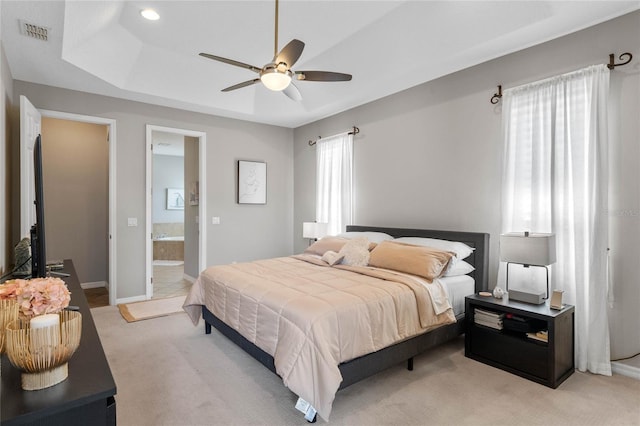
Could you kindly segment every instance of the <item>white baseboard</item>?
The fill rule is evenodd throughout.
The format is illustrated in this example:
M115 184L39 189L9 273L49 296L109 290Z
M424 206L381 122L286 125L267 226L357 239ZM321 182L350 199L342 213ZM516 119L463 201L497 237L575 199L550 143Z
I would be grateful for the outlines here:
M611 365L612 373L622 375L633 378L633 379L640 380L640 368L632 366L627 365L621 362L612 362Z
M136 302L143 301L147 300L145 295L140 295L142 296L137 296L125 298L122 298L116 299L116 304L123 304Z
M187 274L183 274L183 279L184 279L192 283L194 283L196 280L197 279Z
M103 288L108 288L108 282L104 281L97 281L95 282L89 282L81 283L81 287L82 289Z

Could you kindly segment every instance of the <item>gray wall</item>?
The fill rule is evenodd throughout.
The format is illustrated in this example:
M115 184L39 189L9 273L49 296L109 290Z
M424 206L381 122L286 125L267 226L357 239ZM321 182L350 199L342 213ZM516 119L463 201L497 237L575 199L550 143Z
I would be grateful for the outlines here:
M294 252L302 251L307 243L302 237L302 222L315 219L315 149L307 145L308 140L341 132L356 124L361 131L354 141L355 169L355 223L365 225L417 227L489 232L491 236L490 285L494 286L497 280L498 238L501 228L501 176L502 164L501 105L492 105L489 101L500 83L507 88L581 68L592 64L608 62L608 53L632 52L634 62L611 73L612 122L611 159L611 198L609 207L611 230L610 242L616 300L610 312L613 358L632 355L640 350L640 317L636 314L640 295L636 269L640 256L637 242L640 238L640 176L638 164L640 157L640 11L630 14L574 34L491 61L296 129L294 133Z
M81 283L108 282L108 202L109 198L108 183L109 156L106 125L83 123L43 117L41 132L43 136L43 173L47 259L73 259L75 268Z
M147 124L206 132L207 137L207 192L206 197L208 217L200 220L208 220L207 249L207 265L219 264L292 254L293 168L292 130L284 128L201 114L24 82L16 80L14 84L14 104L19 95L26 95L36 108L109 118L117 120L117 146L116 221L117 255L116 298L123 299L145 295L145 128ZM268 165L268 204L259 206L236 204L236 163L238 159L264 160ZM138 219L138 227L127 227L127 220L130 216ZM211 216L221 217L221 225L211 225ZM11 186L19 188L19 179L14 178ZM12 145L19 146L19 138L14 135ZM12 227L19 227L16 220Z
M10 145L12 123L10 116L12 108L12 102L13 82L10 70L7 64L4 48L0 41L0 165L2 165L0 174L0 276L8 271L13 262L13 241L10 228L12 213L12 192L9 186L11 181L12 169L11 160L11 143Z
M184 157L180 156L161 155L153 154L153 176L152 219L153 223L184 223L184 210L167 210L166 206L167 188L185 188L184 173Z
M198 152L198 138L190 137L184 137L184 170L185 196L187 199L184 212L185 230L184 255L184 273L189 276L195 278L199 275L200 271L198 267L199 251L198 243L199 229L198 205L191 205L189 201L189 194L193 183L199 181L199 166L198 161L199 157Z

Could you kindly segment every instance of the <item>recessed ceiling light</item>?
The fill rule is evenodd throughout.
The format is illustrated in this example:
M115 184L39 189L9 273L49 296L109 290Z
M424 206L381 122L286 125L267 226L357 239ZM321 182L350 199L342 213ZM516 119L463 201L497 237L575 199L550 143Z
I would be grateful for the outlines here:
M155 10L151 9L144 9L139 13L146 19L154 21L159 19L160 17L158 13Z

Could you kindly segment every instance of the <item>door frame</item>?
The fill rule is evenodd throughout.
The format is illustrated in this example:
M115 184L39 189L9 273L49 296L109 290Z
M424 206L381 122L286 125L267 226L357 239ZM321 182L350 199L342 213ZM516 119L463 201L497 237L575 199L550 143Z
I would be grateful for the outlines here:
M153 295L153 286L152 282L153 268L152 202L152 185L153 181L152 168L153 164L152 133L154 131L178 134L184 136L198 138L199 190L198 219L198 247L199 253L198 268L201 272L206 264L206 193L206 132L147 124L146 127L146 190L145 188L146 215L146 292L145 296L147 300L151 299Z
M20 239L29 237L32 224L35 223L35 209L33 208L35 196L33 158L33 148L36 136L41 133L41 121L42 115L39 109L34 106L26 96L20 95L20 201Z
M117 221L116 210L116 147L117 143L116 120L102 117L91 116L50 110L38 109L42 117L66 120L93 124L106 125L108 129L109 159L109 231L108 239L109 241L109 264L108 281L109 305L116 305L117 301L116 295L117 287L117 264L116 249L117 245L116 240Z

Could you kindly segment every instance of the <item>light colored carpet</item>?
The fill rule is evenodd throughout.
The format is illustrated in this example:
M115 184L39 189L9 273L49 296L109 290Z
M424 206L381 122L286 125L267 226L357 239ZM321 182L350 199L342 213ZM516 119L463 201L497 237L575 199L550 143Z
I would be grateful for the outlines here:
M125 304L119 304L118 308L124 319L128 322L132 322L160 317L184 312L182 306L184 303L186 296L173 297L163 298Z
M171 425L308 425L294 406L297 397L284 386L279 378L214 330L211 335L205 335L202 321L195 328L186 315L175 315L127 324L114 306L91 309L117 385L117 424L122 426ZM510 426L551 425L571 426L640 425L640 381L618 375L607 377L576 372L556 390L529 381L464 357L464 339L460 338L416 358L414 371L410 372L403 366L397 366L338 392L329 425L506 425Z

